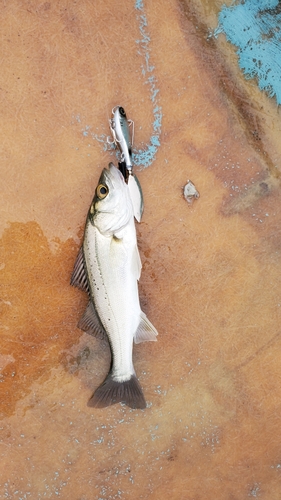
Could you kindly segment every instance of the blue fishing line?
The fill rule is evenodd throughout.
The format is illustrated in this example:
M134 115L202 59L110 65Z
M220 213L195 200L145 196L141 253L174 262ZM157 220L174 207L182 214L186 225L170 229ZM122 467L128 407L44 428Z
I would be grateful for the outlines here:
M148 144L145 149L140 149L136 151L133 151L132 158L134 164L138 166L146 167L150 165L154 160L160 144L160 139L162 119L162 110L158 103L158 96L159 90L157 87L157 81L153 72L155 68L150 62L150 49L149 45L150 41L150 37L147 28L147 19L144 10L144 5L142 0L136 0L135 7L137 11L137 16L139 23L139 27L141 38L135 41L138 45L138 53L143 57L145 62L141 67L143 75L146 79L145 83L148 84L150 92L150 96L153 106L153 112L154 120L152 125L153 127L153 133Z
M157 87L157 80L154 74L155 67L150 63L150 36L147 29L148 24L144 9L144 4L142 0L136 0L135 5L137 18L139 25L140 39L135 40L138 48L138 54L142 56L144 62L141 67L141 71L145 81L149 88L150 97L153 107L153 122L152 124L153 132L148 143L144 149L133 150L132 157L133 164L140 167L145 168L152 164L154 160L160 144L160 139L162 119L162 109L158 102L159 96L158 97L159 90ZM82 133L85 137L89 137L102 143L104 151L114 150L115 146L107 142L107 135L103 134L102 135L96 134L91 130L91 127L87 125L82 129ZM79 115L75 117L77 123L81 123L81 119ZM120 162L120 154L118 150L116 150L116 156Z
M259 88L266 91L270 97L276 97L277 104L281 104L281 7L278 0L244 0L243 2L234 4L229 7L224 6L219 15L219 23L217 28L213 34L217 37L220 33L224 33L228 41L237 47L237 52L239 59L239 65L247 79L256 77L258 82Z

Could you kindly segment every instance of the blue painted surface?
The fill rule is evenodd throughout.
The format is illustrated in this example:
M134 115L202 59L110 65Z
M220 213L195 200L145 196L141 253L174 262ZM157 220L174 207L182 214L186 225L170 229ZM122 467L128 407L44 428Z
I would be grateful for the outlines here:
M237 51L239 58L239 64L245 75L248 79L256 77L260 90L266 90L270 97L275 96L278 104L281 104L281 6L279 0L245 0L238 3L236 2L229 7L224 6L219 15L219 25L215 32L215 37L224 32L228 41L238 47Z
M136 40L138 54L141 55L144 62L141 67L141 71L144 78L144 83L148 86L151 103L153 110L153 122L151 126L153 132L148 142L143 149L133 149L132 154L133 164L143 168L148 167L154 160L160 144L160 140L162 119L162 110L159 104L159 90L157 87L157 80L154 73L155 68L150 61L150 36L148 30L148 24L144 8L144 4L142 0L135 0L135 6L136 14L139 26L140 38ZM89 137L102 143L104 151L114 150L116 154L117 159L120 160L120 154L118 150L115 150L113 145L109 143L107 139L112 140L109 130L108 135L103 134L101 135L94 133L88 124L82 128L82 136ZM78 123L81 123L81 119L78 114L75 118ZM126 110L126 103L122 103Z

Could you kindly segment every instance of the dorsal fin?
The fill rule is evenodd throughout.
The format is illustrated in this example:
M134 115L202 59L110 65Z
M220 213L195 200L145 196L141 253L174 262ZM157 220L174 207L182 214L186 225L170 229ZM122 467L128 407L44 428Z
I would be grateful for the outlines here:
M107 335L93 304L91 299L88 304L84 314L81 318L78 323L78 328L79 328L87 333L92 335L98 338L103 339L107 337Z
M81 247L77 256L73 271L71 278L70 284L86 292L90 295L90 292L88 282L87 275L85 271L84 265L83 248Z
M152 324L148 319L145 313L141 312L141 320L137 330L134 337L134 342L137 344L146 341L156 341L158 333L154 326Z

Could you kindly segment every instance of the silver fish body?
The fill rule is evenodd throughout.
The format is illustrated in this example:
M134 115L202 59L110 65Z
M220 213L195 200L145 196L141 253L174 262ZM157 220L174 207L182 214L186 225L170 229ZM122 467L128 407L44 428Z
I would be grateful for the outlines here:
M96 391L89 402L89 406L102 407L122 401L132 408L144 408L146 404L140 385L136 377L132 359L133 343L156 339L157 332L140 308L138 289L138 282L141 270L141 264L137 244L132 202L130 196L129 189L121 173L114 165L110 164L108 169L103 169L86 222L83 245L77 259L72 277L71 283L89 292L90 299L86 312L79 322L78 326L85 331L100 336L107 335L110 344L112 355L112 364L110 372L104 382Z

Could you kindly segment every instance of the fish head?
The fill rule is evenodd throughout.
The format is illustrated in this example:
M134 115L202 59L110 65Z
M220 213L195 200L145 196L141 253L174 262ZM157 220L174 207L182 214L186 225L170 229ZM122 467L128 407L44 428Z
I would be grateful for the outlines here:
M103 235L110 236L120 232L129 222L133 217L133 207L128 187L121 172L115 167L113 163L110 163L108 169L104 168L100 177L89 212L89 220Z

